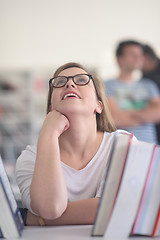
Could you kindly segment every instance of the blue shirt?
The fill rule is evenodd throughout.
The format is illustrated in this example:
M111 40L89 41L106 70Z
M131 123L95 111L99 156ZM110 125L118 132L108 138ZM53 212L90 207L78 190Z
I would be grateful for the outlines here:
M158 97L160 96L159 91L157 87L154 83L147 79L141 79L141 80L130 83L128 83L121 81L117 79L112 79L114 80L109 80L105 82L106 89L106 93L108 97L114 97L120 109L125 110L137 110L145 108L153 98ZM157 143L157 142L156 132L154 124L150 123L146 123L135 127L128 127L124 129L132 133L136 136L138 140L144 141L146 142Z

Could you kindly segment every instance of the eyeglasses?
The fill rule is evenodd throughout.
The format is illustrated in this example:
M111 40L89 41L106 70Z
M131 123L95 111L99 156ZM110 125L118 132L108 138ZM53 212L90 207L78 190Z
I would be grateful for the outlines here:
M86 74L76 74L78 75L70 76L58 76L50 79L49 81L49 85L50 87L51 83L54 88L59 88L64 87L69 80L71 77L72 79L72 81L77 85L82 86L86 85L90 82L91 78L93 82L93 78L92 75Z

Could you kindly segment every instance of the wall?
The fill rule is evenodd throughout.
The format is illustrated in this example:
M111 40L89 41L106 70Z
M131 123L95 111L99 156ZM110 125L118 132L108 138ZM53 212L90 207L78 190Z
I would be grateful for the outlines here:
M5 161L7 172L16 187L14 175L15 162L21 151L27 144L31 144L38 134L41 125L46 114L46 101L48 85L47 79L52 76L54 69L61 64L70 61L77 61L96 69L105 80L117 72L116 62L114 56L114 50L118 41L127 38L132 38L152 44L160 54L160 1L158 0L53 0L0 0L0 84L2 83L11 85L11 90L6 90L0 89L0 153Z
M78 61L86 64L92 67L96 67L100 74L105 78L110 76L116 72L116 65L113 52L118 40L128 38L132 38L152 44L160 54L160 13L159 15L160 4L159 0L107 0L24 0L0 0L0 30L1 34L0 41L0 69L48 69L49 73L52 73L53 69L62 63L69 61Z

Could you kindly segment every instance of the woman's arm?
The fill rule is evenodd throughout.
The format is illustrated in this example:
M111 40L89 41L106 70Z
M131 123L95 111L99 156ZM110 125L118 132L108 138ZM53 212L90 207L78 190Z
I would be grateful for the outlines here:
M99 198L93 198L91 199L87 199L68 203L66 210L64 212L61 217L57 218L58 219L50 220L44 219L45 225L60 225L87 224L93 224L95 219L96 213L96 212L98 205ZM29 212L28 211L27 218L27 225L39 225L38 218L38 217Z
M49 219L53 219L58 217L62 215L66 208L68 199L66 186L61 166L60 161L60 154L58 138L69 126L69 123L66 117L60 113L56 111L51 111L47 116L42 127L38 141L37 150L37 154L34 172L33 176L30 190L31 202L31 207L33 211L44 218Z

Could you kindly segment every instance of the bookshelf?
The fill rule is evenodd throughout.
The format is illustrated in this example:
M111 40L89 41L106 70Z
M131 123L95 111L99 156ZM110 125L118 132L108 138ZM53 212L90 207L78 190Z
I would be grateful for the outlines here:
M15 166L17 157L20 155L21 151L25 149L28 144L33 144L36 142L38 134L45 116L46 112L46 107L48 82L46 71L36 72L38 71L22 71L9 70L5 71L0 71L0 153L4 162L7 172L9 178L18 199L19 194L15 179Z

